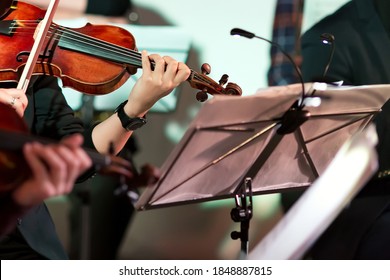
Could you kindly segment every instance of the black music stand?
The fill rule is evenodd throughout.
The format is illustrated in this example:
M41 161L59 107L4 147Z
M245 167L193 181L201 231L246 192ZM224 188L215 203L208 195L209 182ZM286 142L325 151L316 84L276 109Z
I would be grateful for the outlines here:
M136 206L137 210L142 210L235 197L248 198L248 190L244 185L248 178L251 182L250 195L281 192L291 189L306 188L321 175L341 146L356 132L367 126L390 96L390 86L384 85L353 87L329 87L325 90L314 89L319 84L306 84L307 92L305 102L309 103L322 100L318 107L305 106L301 111L294 108L301 96L301 84L273 87L258 91L255 95L239 97L217 96L204 105L180 142L166 160L162 167L162 176L156 184L145 189Z

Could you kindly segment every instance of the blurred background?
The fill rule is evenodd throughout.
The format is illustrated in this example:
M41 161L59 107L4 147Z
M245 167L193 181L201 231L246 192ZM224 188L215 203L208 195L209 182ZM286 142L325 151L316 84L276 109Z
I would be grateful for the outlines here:
M146 49L151 53L155 52L172 56L178 60L185 61L190 68L199 72L203 63L211 64L210 77L217 82L223 74L229 74L229 82L237 83L242 89L244 95L254 94L258 89L270 86L267 76L271 64L270 45L264 41L253 39L237 38L230 36L230 29L237 27L247 30L272 41L277 0L245 0L241 1L223 0L201 0L189 2L176 0L132 0L130 9L126 14L128 22L121 26L127 28L135 37L139 50ZM100 208L98 201L88 201L83 208L81 224L84 228L83 244L88 241L86 254L77 258L96 258L88 251L92 248L108 244L107 238L115 238L117 243L114 255L118 259L236 259L240 249L240 241L231 239L230 234L233 230L239 230L239 224L232 221L229 213L235 205L234 199L228 199L180 206L176 206L137 212L130 207L110 216L110 224L102 219L99 227L91 226L90 203L104 212L104 202ZM195 95L197 91L185 83L176 90L170 97L156 105L148 116L148 124L135 132L138 150L133 159L138 166L148 162L160 167L185 132L192 119L196 116L202 104L196 100ZM256 196L253 203L254 213L250 223L250 248L256 245L281 216L278 194ZM71 232L69 220L70 205L68 197L61 197L47 201L59 234L66 248L71 249ZM299 26L303 31L319 19L335 10L347 1L343 0L306 0L303 8L303 19ZM92 102L95 110L101 112L112 111L124 99L140 72L114 94L96 98ZM113 237L107 234L105 239L89 239L91 234L102 234L120 220L122 214L129 216L121 229L123 234ZM67 89L66 95L70 104L78 111L84 104L80 94ZM72 26L82 25L91 19L81 17L74 19L63 19L63 23ZM112 258L101 255L97 258ZM282 46L284 41L278 41Z

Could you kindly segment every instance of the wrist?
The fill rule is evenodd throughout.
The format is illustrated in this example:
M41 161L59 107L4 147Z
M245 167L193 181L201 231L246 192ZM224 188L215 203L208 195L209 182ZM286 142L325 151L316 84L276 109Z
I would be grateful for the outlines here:
M126 102L123 108L123 109L127 116L132 117L142 117L147 113L144 111L135 104L135 102L128 102L124 101Z
M123 128L127 131L133 131L141 127L147 123L146 116L145 114L141 117L141 114L136 111L133 107L128 107L126 112L126 105L130 102L126 101L122 102L115 110Z
M29 204L30 198L26 197L23 191L23 186L19 186L17 189L12 192L10 196L10 200L16 205L23 208L28 208L34 205L30 203Z

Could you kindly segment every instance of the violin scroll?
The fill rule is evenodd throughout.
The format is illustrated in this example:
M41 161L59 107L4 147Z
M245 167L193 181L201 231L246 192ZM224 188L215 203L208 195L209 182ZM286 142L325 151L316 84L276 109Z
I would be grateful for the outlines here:
M225 88L225 94L228 95L242 95L242 91L241 86L240 88L237 84L233 83L228 83Z
M202 74L196 72L192 70L188 81L192 87L200 90L196 95L197 101L203 102L208 99L208 94L213 94L231 95L242 96L242 89L236 84L232 83L228 83L229 76L226 74L222 75L222 76L218 83L211 79L207 75L211 74L211 66L205 62L201 67ZM223 86L227 83L226 88Z

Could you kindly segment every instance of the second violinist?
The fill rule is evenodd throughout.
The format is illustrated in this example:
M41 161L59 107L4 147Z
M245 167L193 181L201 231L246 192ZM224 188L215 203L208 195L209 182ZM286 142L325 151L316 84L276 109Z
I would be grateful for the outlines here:
M119 104L117 110L107 119L88 130L84 129L82 123L74 114L65 99L55 77L47 76L34 76L25 95L20 91L13 88L14 84L0 83L0 102L14 109L27 123L31 133L61 141L56 145L44 147L38 144L32 144L25 148L24 152L33 173L28 180L22 183L10 194L0 198L0 214L2 218L0 226L0 259L67 259L67 255L56 233L54 225L47 208L43 202L45 198L54 195L68 193L73 183L91 164L86 158L81 149L81 139L74 134L84 134L84 144L93 148L100 153L106 153L112 145L115 149L114 154L118 153L140 123L144 123L145 115L158 100L167 95L189 77L191 71L184 63L178 62L170 57L162 57L156 54L149 54L142 50L142 74L129 94L128 99ZM51 156L41 156L37 150L50 149L45 152ZM8 45L0 45L0 49L8 49ZM31 145L37 152L31 153ZM153 68L150 61L154 63Z

